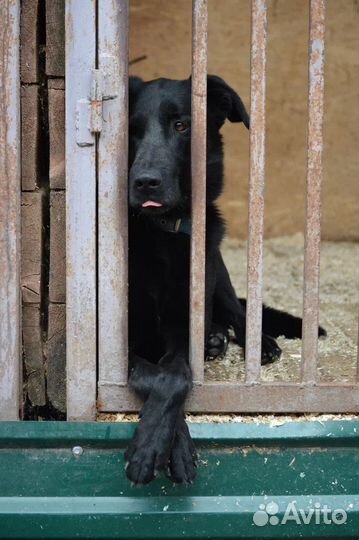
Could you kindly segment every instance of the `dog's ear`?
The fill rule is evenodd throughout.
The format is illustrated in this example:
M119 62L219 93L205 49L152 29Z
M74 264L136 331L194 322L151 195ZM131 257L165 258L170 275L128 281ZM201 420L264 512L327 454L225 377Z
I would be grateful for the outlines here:
M207 98L209 114L217 116L220 126L222 126L226 118L232 122L242 122L249 130L250 122L249 116L243 103L239 96L224 80L217 76L213 75L208 75L207 80Z
M130 76L129 79L129 103L130 109L133 104L143 84L143 80L141 78L134 76Z

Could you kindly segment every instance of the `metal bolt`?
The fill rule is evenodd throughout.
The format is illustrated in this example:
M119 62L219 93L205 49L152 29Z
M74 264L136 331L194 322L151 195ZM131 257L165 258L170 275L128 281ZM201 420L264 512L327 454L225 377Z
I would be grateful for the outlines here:
M75 446L72 448L72 452L75 457L78 457L82 455L83 453L83 448L80 446Z

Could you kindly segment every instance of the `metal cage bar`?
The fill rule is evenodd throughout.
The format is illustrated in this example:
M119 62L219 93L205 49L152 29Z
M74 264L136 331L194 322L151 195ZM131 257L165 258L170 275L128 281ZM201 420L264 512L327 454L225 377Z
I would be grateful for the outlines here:
M317 413L347 413L359 411L359 389L358 385L348 383L338 384L323 384L313 387L296 383L247 384L225 383L207 383L202 385L196 385L190 395L186 403L186 410L193 412L220 413ZM106 394L106 408L100 403L99 411L138 411L141 407L141 400L127 387L121 388L109 385L103 390Z
M207 109L207 27L208 21L207 0L193 0L193 20L192 65L192 109L191 142L192 192L192 220L190 298L190 359L194 383L202 383L204 376L205 293L205 245L206 239L205 235L206 215L206 131Z
M96 288L96 142L91 124L96 122L97 107L92 104L97 90L94 74L96 55L96 0L67 0L66 5L66 244L66 300L67 358L67 418L74 420L91 420L95 418L96 410Z
M20 68L19 57L20 11L20 0L3 0L0 4L0 94L0 168L2 175L0 182L0 420L15 420L19 418L20 404L21 355L20 339L21 333L20 312L21 308L20 295Z
M266 85L266 47L267 13L266 0L252 0L252 29L251 52L251 117L250 142L249 210L247 286L246 343L246 382L251 383L259 382L261 369L262 300L263 244L264 216L265 159L265 107Z
M307 165L306 221L304 267L303 308L302 377L302 381L309 384L316 383L317 377L318 335L319 313L320 243L321 186L322 178L323 126L324 90L324 45L325 23L325 0L310 0L310 44L309 67L308 136Z
M127 194L128 177L127 173L128 135L128 0L99 0L98 23L98 66L102 79L102 112L103 122L98 144L98 333L99 373L99 400L101 400L101 385L111 382L121 385L126 384L128 371L128 251Z

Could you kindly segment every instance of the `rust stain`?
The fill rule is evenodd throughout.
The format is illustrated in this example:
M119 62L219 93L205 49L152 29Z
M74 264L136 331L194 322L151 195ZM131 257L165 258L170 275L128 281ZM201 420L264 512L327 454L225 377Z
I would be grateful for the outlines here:
M20 295L19 278L20 274L19 251L20 227L20 141L19 131L20 109L19 94L20 90L19 61L19 21L20 5L18 0L3 0L0 4L0 90L1 94L0 107L0 168L3 174L0 184L0 329L0 418L16 419L19 411L20 311Z
M249 210L247 286L246 350L246 383L256 383L260 381L261 358L262 305L262 280L263 264L262 260L263 250L265 168L265 107L266 85L266 50L267 28L267 13L266 0L252 0L252 32L251 55L251 117L250 142Z
M207 43L208 11L207 0L193 0L192 57L192 91L191 156L192 178L192 218L193 232L191 236L191 270L190 293L190 358L194 383L202 383L204 376L204 325L205 303L205 237L206 215L206 145L207 81Z
M312 385L317 379L318 330L319 314L320 245L321 192L322 176L323 131L324 85L324 48L325 26L325 0L310 0L310 44L309 67L309 99L308 104L309 114L308 129L307 172L306 215L303 303L303 332L302 355L302 381Z

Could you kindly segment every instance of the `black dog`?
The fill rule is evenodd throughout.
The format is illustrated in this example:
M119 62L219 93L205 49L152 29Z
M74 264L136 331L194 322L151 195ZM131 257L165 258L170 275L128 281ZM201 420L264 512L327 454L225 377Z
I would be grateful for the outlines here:
M125 454L128 478L135 483L149 483L161 470L165 470L174 482L192 482L195 476L196 453L184 419L184 401L191 387L191 372L188 360L189 336L189 286L191 211L190 141L191 137L191 79L180 81L161 79L145 83L137 78L130 78L129 202L130 206L129 233L129 278L130 286L129 309L131 372L129 382L132 388L144 401L141 418L134 437ZM239 346L245 347L245 301L237 299L219 249L224 232L224 224L215 205L223 186L223 155L221 135L219 131L227 118L232 122L242 122L249 129L249 118L241 99L223 80L215 76L208 76L207 154L206 303L205 330L208 356L217 356L225 351L228 328L233 328ZM285 313L263 307L262 362L267 363L279 358L281 351L273 338L282 335L293 338L301 336L301 320Z

